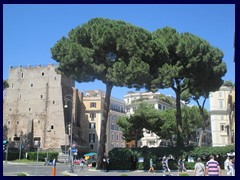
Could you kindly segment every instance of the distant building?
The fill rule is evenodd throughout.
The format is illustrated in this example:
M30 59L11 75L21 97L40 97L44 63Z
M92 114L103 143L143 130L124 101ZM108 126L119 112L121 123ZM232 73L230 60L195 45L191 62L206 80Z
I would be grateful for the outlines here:
M229 114L231 114L235 117L235 107L234 109L234 113L232 114L232 112L233 108L229 109L228 108L228 102L229 96L232 91L232 87L222 86L218 91L212 92L210 94L210 115L211 121L212 141L212 146L224 146L232 143L230 139L229 138L229 127L230 123ZM231 130L235 131L235 128Z
M166 96L160 93L144 92L134 92L130 91L124 96L124 100L126 104L126 110L127 116L129 116L134 113L134 112L137 107L141 102L145 102L154 105L155 109L162 111L167 109L170 108L176 108L175 101L174 102L175 99L171 96ZM148 146L149 147L166 147L172 145L170 140L167 140L161 139L154 133L146 129L145 128L143 133L144 137L139 140L138 143L138 147ZM134 140L133 142L127 143L126 146L129 147L133 147L134 145Z
M89 137L87 143L90 149L91 150L97 152L99 144L100 138L101 127L102 117L103 112L105 95L104 91L100 90L88 90L90 91L85 91L85 96L84 94L83 100L85 107L87 122L89 126L85 130L85 134ZM122 132L116 123L117 118L120 116L125 116L125 105L123 100L118 99L111 97L110 100L110 108L106 130L106 139L105 150L106 156L110 150L116 147L125 147L125 142L122 138Z
M29 150L32 148L51 149L60 151L66 149L70 142L70 133L68 124L73 123L72 136L73 143L75 143L79 146L83 145L84 141L84 136L81 130L84 120L84 114L81 109L82 99L82 93L78 93L78 90L74 88L75 82L62 75L55 73L56 66L50 64L47 66L28 66L24 67L20 66L10 68L9 76L8 80L9 88L5 89L3 116L3 126L5 137L10 141L10 147L18 147L20 142ZM67 94L71 96L71 101L65 102L64 98ZM65 103L68 103L68 108L64 108Z

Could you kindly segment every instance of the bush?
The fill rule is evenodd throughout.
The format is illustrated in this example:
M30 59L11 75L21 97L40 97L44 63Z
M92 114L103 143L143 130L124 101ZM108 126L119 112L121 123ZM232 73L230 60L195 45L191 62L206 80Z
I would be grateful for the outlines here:
M184 172L182 173L180 173L179 176L188 176L190 175Z
M27 174L25 173L21 173L17 174L17 176L27 176Z
M236 151L234 145L229 146L221 147L195 147L191 146L182 148L176 147L169 147L165 148L161 147L155 148L150 148L146 147L140 148L116 148L112 149L109 153L110 161L110 169L133 170L133 169L144 170L149 170L149 161L152 157L153 162L156 166L155 167L156 170L162 169L161 158L166 155L167 156L171 155L176 159L169 159L169 166L171 170L177 170L177 161L179 157L183 157L186 159L185 166L188 169L194 169L195 162L187 162L187 157L190 156L196 160L199 157L201 157L204 163L209 160L209 154L219 155L216 159L219 163L222 169L227 153ZM144 162L138 162L139 157L144 157Z
M48 160L53 161L51 160L56 159L57 162L58 152L48 152ZM37 160L37 152L29 152L28 155L28 159L31 160L35 160L33 161ZM46 156L47 156L47 152L39 152L38 156L38 160L40 161L44 161Z
M119 176L129 176L126 174L122 174Z

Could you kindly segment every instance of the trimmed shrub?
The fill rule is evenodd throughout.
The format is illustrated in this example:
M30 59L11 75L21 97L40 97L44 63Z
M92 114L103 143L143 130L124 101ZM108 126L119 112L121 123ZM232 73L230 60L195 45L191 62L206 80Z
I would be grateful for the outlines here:
M27 176L27 174L25 173L21 173L17 174L17 176Z
M180 173L179 176L189 176L189 174L184 172L182 173Z

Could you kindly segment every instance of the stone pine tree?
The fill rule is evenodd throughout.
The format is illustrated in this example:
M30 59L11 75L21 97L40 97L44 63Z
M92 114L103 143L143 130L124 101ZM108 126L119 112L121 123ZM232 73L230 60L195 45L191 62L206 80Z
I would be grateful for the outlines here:
M101 18L95 18L73 29L68 33L68 37L63 37L51 48L52 58L59 63L58 71L74 79L78 82L92 82L95 80L101 80L106 86L106 91L104 105L104 109L102 117L100 138L98 150L97 167L98 169L102 167L102 161L105 150L106 136L106 127L108 116L111 91L114 86L124 87L130 87L141 88L144 83L149 80L149 66L148 61L154 54L151 48L152 44L151 37L151 33L141 28L119 20L113 20Z
M183 146L182 129L181 102L181 94L189 88L194 86L201 87L203 91L211 90L217 87L221 81L221 77L225 74L226 70L226 64L222 61L223 55L222 51L217 48L212 47L208 42L192 34L188 33L179 33L174 29L170 27L164 27L166 28L158 29L152 33L155 41L165 45L168 53L168 57L161 63L158 69L155 73L152 72L153 75L151 83L152 88L172 88L175 93L176 97L176 116L178 132L177 133L177 146ZM150 62L154 64L154 59ZM160 62L156 58L155 61ZM210 88L206 85L210 85Z
M201 123L201 130L198 142L198 146L202 146L202 142L206 127L209 125L210 121L209 122L209 117L207 111L204 107L206 101L209 97L210 92L212 92L216 91L222 86L224 82L222 78L225 74L227 71L226 64L222 62L223 54L223 52L217 48L210 47L208 57L213 60L212 61L208 63L199 63L195 70L197 73L193 74L195 75L195 79L190 81L188 88L184 93L183 95L184 99L185 100L189 101L190 99L194 100L197 104L202 118Z

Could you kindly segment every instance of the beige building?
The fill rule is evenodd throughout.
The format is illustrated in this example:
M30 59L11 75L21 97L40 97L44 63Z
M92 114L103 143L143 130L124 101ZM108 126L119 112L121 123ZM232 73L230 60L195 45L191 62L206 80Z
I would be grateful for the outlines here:
M99 144L100 139L101 125L103 109L103 105L105 97L105 95L104 91L100 90L88 90L90 91L85 91L85 96L84 94L83 100L85 107L87 122L86 128L85 129L85 133L88 138L87 145L92 151L97 152ZM125 108L124 101L111 97L110 100L110 107L109 116L107 124L106 133L107 138L106 139L105 151L106 155L107 155L109 151L115 147L125 147L125 143L123 139L122 138L122 133L119 128L116 124L116 119L120 116L124 116L125 114Z
M18 147L20 142L28 149L35 148L39 145L41 149L46 149L65 150L70 143L71 137L69 131L70 130L68 124L73 124L72 135L73 144L75 143L79 146L83 145L84 141L84 136L81 130L84 120L84 112L80 109L82 105L82 93L78 93L78 90L74 88L75 84L74 81L69 79L62 75L56 73L55 70L56 66L50 64L46 66L37 65L33 67L29 66L25 67L19 66L10 68L8 81L9 85L9 88L5 89L3 115L3 126L5 138L9 139L10 147ZM68 108L64 108L65 103L67 103ZM68 97L68 101L65 101L66 94Z
M224 146L230 144L232 143L229 139L229 127L230 123L229 119L228 100L229 95L232 91L232 87L222 86L218 91L212 92L210 94L210 117L211 121L212 141L212 146Z

